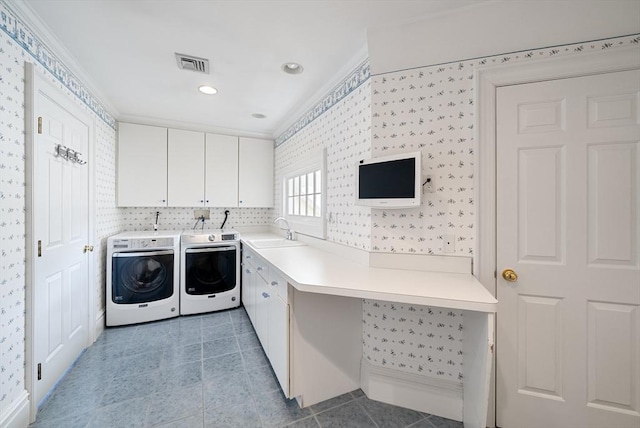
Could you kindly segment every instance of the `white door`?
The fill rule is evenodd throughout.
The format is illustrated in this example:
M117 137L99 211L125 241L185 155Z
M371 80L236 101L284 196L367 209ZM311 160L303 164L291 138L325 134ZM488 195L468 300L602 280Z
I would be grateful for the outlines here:
M499 88L497 94L497 297L499 302L497 320L497 425L501 427L640 427L640 197L640 113L638 108L640 93L640 74L638 70ZM512 268L519 277L513 283L502 278L502 270Z
M83 119L57 101L63 95L37 78L33 110L40 123L34 131L32 187L33 197L32 213L33 223L32 247L33 273L32 283L33 321L34 389L35 403L38 403L88 344L89 310L89 282L88 273L89 253L84 248L88 243L88 165L72 160L78 152L78 159L88 161L90 129L87 119ZM60 146L60 155L56 155L56 146Z

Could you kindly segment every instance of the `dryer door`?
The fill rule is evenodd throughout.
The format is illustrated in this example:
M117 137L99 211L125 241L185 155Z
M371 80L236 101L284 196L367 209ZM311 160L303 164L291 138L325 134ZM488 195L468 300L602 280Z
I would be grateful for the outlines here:
M112 261L112 301L117 304L134 304L151 302L168 298L172 296L174 292L173 276L174 270L174 259L175 255L173 250L163 250L159 251L114 253Z
M234 244L233 246L224 246L201 248L196 249L194 248L185 250L185 289L187 294L194 295L208 295L220 293L231 290L236 287L237 275L237 248Z

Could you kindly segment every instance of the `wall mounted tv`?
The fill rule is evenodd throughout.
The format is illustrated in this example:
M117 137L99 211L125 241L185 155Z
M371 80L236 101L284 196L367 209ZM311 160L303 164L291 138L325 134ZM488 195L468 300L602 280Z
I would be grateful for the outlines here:
M360 161L357 166L356 181L356 204L378 208L406 208L417 207L421 205L421 152L412 152Z

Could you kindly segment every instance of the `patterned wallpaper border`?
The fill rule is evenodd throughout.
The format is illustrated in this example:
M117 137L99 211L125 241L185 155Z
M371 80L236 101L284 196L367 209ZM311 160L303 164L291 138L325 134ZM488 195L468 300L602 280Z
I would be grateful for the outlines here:
M113 129L116 129L116 121L106 110L96 98L84 87L80 81L59 59L55 57L50 49L20 20L15 12L2 0L0 0L0 29L10 37L58 80L75 95L104 122Z
M314 107L309 110L284 132L275 139L275 147L279 146L288 140L301 130L343 99L359 87L370 78L370 67L368 59L363 62L343 80L337 85L326 95Z
M492 59L494 64L499 57L502 63L509 62L512 56L525 53L524 58L532 58L536 55L544 55L544 53L538 51L547 51L547 56L552 57L557 55L564 51L568 51L570 46L574 49L574 53L578 53L584 51L589 45L592 49L597 44L602 43L599 48L603 50L614 47L614 43L608 41L618 40L617 45L625 44L620 39L631 37L635 37L629 42L632 44L640 44L640 33L634 33L625 35L564 44L515 51L496 54L485 56L454 60L447 62L423 65L378 73L371 74L371 77L382 76L392 74L418 70L432 67L443 66L474 61L479 61L477 65L484 65L488 63L488 59Z

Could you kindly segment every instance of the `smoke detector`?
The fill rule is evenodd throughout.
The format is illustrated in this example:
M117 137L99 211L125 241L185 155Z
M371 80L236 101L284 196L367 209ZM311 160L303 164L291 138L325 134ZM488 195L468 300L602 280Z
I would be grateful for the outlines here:
M209 60L207 59L179 53L175 53L177 64L180 69L198 72L209 74Z

